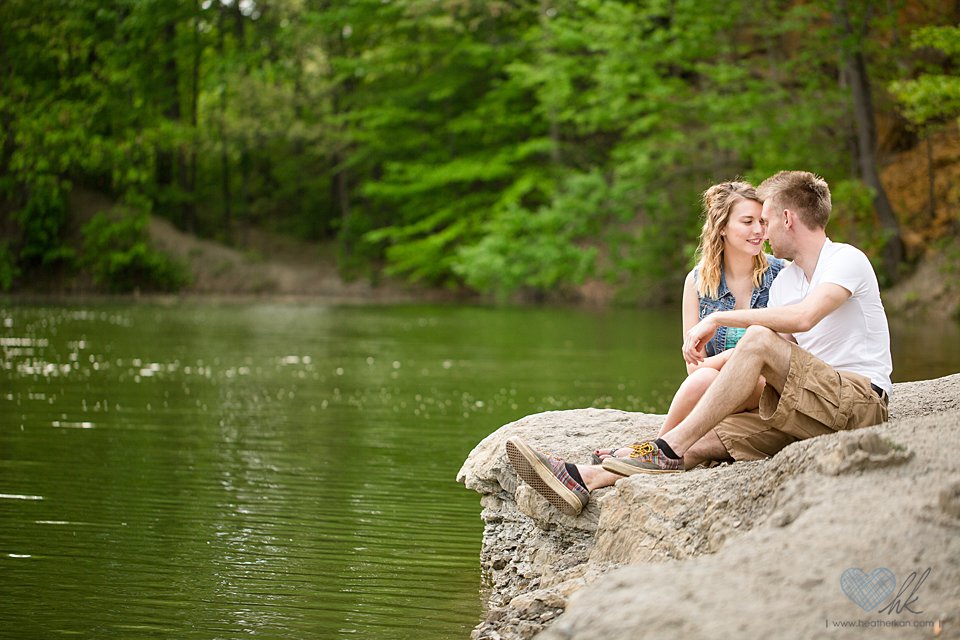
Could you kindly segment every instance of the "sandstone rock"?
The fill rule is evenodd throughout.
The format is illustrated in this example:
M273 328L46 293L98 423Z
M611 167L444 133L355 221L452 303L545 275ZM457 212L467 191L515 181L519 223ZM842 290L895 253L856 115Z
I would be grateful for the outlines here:
M913 454L903 446L880 437L875 430L865 431L856 431L837 434L827 446L829 451L817 459L818 468L824 473L831 475L838 475L842 473L869 468L879 467L906 462Z
M955 482L948 487L942 490L939 495L939 504L942 510L950 516L960 519L960 482Z
M581 517L562 515L516 477L504 453L504 440L518 434L537 448L572 461L586 462L594 448L628 443L654 435L663 416L594 409L540 413L502 427L478 444L458 473L458 480L482 495L485 529L480 561L492 585L488 616L474 631L473 638L541 638L744 637L862 637L863 629L831 629L830 620L863 618L863 612L839 590L839 575L848 567L888 567L904 579L912 571L932 568L921 592L926 612L941 619L942 637L956 637L960 605L960 471L960 373L938 380L895 384L890 423L795 443L770 460L727 465L670 476L634 476L595 493ZM897 637L930 637L932 627L900 633Z

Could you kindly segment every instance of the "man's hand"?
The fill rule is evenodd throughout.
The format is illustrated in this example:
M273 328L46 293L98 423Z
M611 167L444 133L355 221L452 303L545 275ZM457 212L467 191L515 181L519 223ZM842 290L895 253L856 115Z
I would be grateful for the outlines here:
M706 345L716 332L717 328L709 315L708 315L686 332L682 351L685 362L692 365L698 364L704 360L705 350Z

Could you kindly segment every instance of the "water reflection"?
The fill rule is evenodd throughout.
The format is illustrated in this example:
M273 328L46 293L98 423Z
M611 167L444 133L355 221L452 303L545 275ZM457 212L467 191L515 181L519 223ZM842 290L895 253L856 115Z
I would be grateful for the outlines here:
M0 589L0 616L17 637L59 634L196 637L232 637L253 633L274 637L465 638L481 614L478 556L481 530L476 497L452 481L465 456L482 437L502 424L536 411L591 406L663 412L682 375L675 314L431 307L355 308L265 304L225 306L195 304L182 306L19 307L0 309ZM927 338L895 325L894 355L899 380L945 374L960 367L957 327L941 327L938 349L914 348Z

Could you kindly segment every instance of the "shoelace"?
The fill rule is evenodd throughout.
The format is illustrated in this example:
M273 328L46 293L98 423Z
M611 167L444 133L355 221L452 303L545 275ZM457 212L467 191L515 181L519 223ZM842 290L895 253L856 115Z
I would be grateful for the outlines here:
M635 443L629 446L632 450L628 457L635 458L640 458L652 454L657 450L654 444L650 442L645 442L643 443Z

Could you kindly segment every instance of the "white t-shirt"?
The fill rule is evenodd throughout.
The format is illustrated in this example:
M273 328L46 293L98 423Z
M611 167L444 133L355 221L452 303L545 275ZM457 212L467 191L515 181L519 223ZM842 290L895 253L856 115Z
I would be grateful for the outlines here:
M872 383L891 394L892 390L891 378L892 364L888 323L880 297L878 284L873 267L864 253L851 245L825 240L811 282L807 282L804 272L795 262L781 270L770 289L768 307L787 306L801 301L821 283L837 284L851 292L852 296L808 331L794 334L799 346L837 370L854 372L868 377Z

